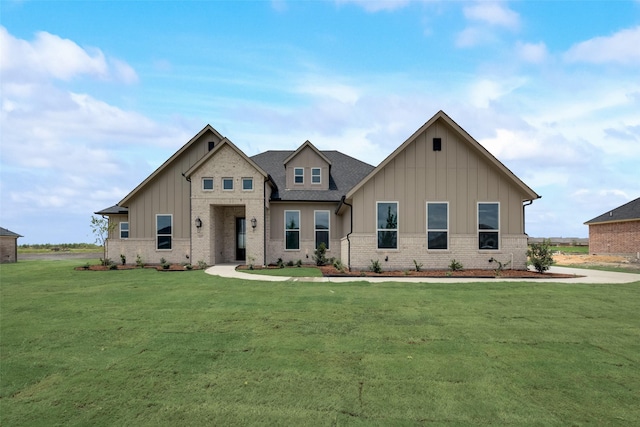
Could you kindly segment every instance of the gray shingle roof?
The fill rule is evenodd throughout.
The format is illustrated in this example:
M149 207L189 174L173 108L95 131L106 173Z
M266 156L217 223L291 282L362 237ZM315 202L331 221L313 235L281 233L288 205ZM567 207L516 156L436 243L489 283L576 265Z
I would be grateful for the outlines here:
M10 237L14 237L18 238L19 237L24 237L7 229L2 227L0 227L0 236Z
M340 201L345 194L373 170L373 166L337 151L319 151L331 161L329 190L286 190L286 174L284 160L293 154L293 150L285 151L267 151L251 157L253 161L269 174L278 188L271 196L272 200L295 201Z
M584 223L587 224L591 224L609 222L613 222L633 220L640 220L640 197L612 210L610 210Z
M128 213L128 208L119 206L118 205L114 205L114 206L109 207L96 212L94 214L103 215L126 214Z

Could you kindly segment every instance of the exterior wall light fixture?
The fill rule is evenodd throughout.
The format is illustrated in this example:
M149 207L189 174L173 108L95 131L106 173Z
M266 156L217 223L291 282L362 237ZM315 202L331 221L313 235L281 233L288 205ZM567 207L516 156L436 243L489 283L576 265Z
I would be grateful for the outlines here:
M257 219L254 217L252 217L250 221L251 223L252 228L255 229L257 226Z
M198 229L202 227L202 222L200 218L198 216L195 220L195 224Z

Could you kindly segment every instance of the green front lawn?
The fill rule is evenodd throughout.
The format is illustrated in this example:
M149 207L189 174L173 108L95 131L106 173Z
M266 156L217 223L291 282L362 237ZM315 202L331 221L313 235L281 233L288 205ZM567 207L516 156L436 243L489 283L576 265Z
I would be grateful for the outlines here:
M581 285L549 282L456 284L256 282L212 277L201 271L162 273L148 269L98 272L72 270L85 261L34 261L0 265L0 425L14 426L53 425L398 425L638 425L640 421L640 282L622 285Z

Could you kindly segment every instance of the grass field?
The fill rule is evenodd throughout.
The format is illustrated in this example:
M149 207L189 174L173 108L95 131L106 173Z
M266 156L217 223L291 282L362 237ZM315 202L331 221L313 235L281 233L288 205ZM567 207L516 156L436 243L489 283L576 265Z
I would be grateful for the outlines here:
M582 285L542 282L538 283L410 284L255 282L211 277L200 271L162 273L146 269L102 272L74 271L71 267L85 263L77 261L29 261L0 266L0 424L4 426L99 425L501 425L521 426L640 425L640 282L623 285Z

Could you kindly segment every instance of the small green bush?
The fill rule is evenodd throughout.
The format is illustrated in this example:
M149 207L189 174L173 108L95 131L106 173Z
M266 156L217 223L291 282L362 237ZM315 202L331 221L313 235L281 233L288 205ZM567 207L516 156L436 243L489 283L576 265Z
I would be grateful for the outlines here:
M280 268L284 268L285 266L285 265L282 258L278 258L276 263L279 269Z
M340 259L335 259L333 263L332 264L334 268L335 268L342 273L344 273L345 269L345 267Z
M125 265L126 263L126 256L124 254L120 254L121 261L122 265Z
M289 260L286 265L289 267L293 267L294 266L294 262L293 260Z
M140 255L138 254L137 253L136 259L136 263L137 267L142 268L144 267L144 264Z
M532 243L529 247L527 253L530 262L539 273L543 273L550 268L553 263L553 260L551 247L551 243L549 239L545 239L542 243Z
M327 248L325 243L321 242L318 246L318 248L314 251L314 255L313 257L315 261L317 266L323 266L327 264L328 260L326 256L326 252Z
M418 263L414 258L413 263L414 263L416 272L420 272L423 265L423 263Z
M302 260L300 259L299 258L296 262L296 267L300 268L301 266L302 268Z
M379 260L371 260L370 270L378 274L382 273L382 267Z
M207 268L208 264L204 261L203 260L199 260L197 264L198 264L198 268L203 270Z
M458 271L463 269L463 264L458 261L454 259L452 259L448 267L452 271Z

